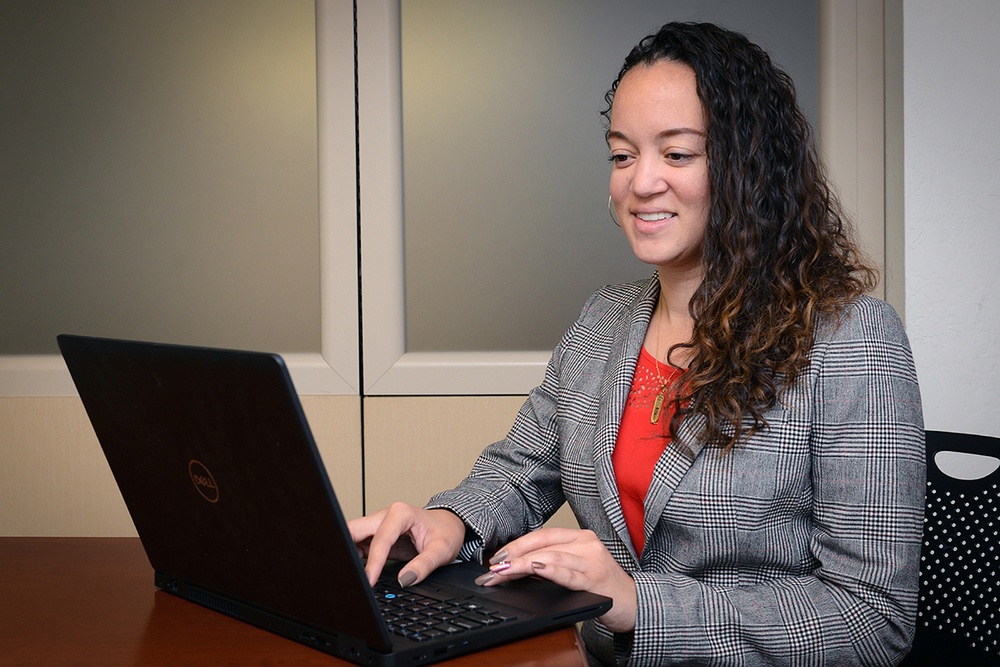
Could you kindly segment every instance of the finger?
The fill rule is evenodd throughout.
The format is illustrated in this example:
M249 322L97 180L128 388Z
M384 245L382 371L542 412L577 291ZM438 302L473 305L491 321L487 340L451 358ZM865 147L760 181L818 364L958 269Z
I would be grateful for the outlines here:
M491 565L488 572L478 577L474 583L478 585L488 587L498 585L534 574L531 565L531 561L518 560L514 561L510 561L504 560Z
M347 522L348 528L355 546L359 560L363 560L367 558L370 541L372 535L381 521L381 514L357 518Z
M373 587L377 581L386 562L394 550L398 552L398 548L394 549L401 540L408 540L406 534L412 524L412 518L401 508L395 506L379 513L383 515L367 546L368 558L365 569L370 583ZM413 555L412 544L407 557Z
M375 532L380 524L385 513L384 510L373 514L353 519L347 522L348 528L352 538L355 544L361 544L370 538Z
M591 566L587 559L575 554L556 552L548 552L535 556L531 556L527 566L533 575L549 580L571 590L592 590L599 582L593 581L590 576Z
M501 548L490 560L490 564L495 564L504 560L510 560L534 552L569 544L581 538L583 532L578 529L556 528L541 528L516 539Z
M541 561L532 561L530 567L534 576L550 581L570 590L585 591L594 591L598 590L600 583L592 580L587 574L577 569L554 565Z
M565 543L565 535L556 535L556 545L549 545L550 540L544 540L545 547L522 553L518 556L492 564L489 573L478 578L477 583L484 585L490 583L495 585L507 580L533 575L539 576L576 590L590 590L594 585L598 585L602 570L599 566L603 555L610 558L602 544L600 550L595 551L586 531L573 531L579 538ZM521 544L511 547L516 548L525 545Z
M385 562L385 555L380 560L377 550L373 559L371 545L374 537L382 527L383 522L388 510L381 511L349 521L348 527L352 540L355 544L360 559L368 559L365 568L370 583L376 582Z
M409 534L412 544L417 552L400 571L399 581L405 587L426 578L433 570L454 560L458 555L466 534L466 525L459 516L449 510L434 509L430 510L417 510L414 514L415 522Z
M422 581L435 570L453 560L449 550L441 543L435 541L427 544L425 549L412 558L400 571L398 577L399 584L404 588Z
M492 563L489 568L489 572L477 578L476 583L482 585L492 582L495 585L505 580L512 580L535 574L535 569L544 569L547 563L559 563L561 567L570 567L585 568L587 564L585 559L579 556L546 549L526 553L519 557Z

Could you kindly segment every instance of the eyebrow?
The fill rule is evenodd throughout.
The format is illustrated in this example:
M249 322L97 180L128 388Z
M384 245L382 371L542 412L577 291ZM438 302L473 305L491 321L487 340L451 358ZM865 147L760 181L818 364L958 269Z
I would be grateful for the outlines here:
M690 134L706 138L707 136L706 132L685 127L666 129L657 134L657 139L664 139L686 134ZM615 130L609 130L607 136L608 140L613 138L628 141L628 137L623 133Z

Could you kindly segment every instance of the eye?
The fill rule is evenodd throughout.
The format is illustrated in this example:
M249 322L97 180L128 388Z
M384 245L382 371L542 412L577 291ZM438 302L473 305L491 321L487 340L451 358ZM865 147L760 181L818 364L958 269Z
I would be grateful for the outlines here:
M694 160L701 155L697 153L688 153L673 151L671 151L664 154L664 157L668 164L679 166L687 165L694 161Z
M630 155L623 153L616 153L610 155L608 159L611 164L616 167L623 167L628 165L632 161L633 157Z

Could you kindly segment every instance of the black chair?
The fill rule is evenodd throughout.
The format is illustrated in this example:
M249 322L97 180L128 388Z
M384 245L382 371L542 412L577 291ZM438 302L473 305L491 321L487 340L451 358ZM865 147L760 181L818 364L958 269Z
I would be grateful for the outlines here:
M946 474L938 466L938 453L952 451L1000 459L1000 438L932 431L926 433L928 483L921 565L918 616L913 649L902 664L908 667L919 665L944 665L953 666L1000 665L1000 503L1000 471L995 469L983 478L971 480L957 479Z

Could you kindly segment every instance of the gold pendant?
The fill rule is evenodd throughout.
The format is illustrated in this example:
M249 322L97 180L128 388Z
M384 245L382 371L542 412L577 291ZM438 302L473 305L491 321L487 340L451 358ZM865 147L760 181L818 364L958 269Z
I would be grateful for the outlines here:
M655 398L650 420L652 424L658 423L661 414L662 408L665 398L665 391L661 391Z

